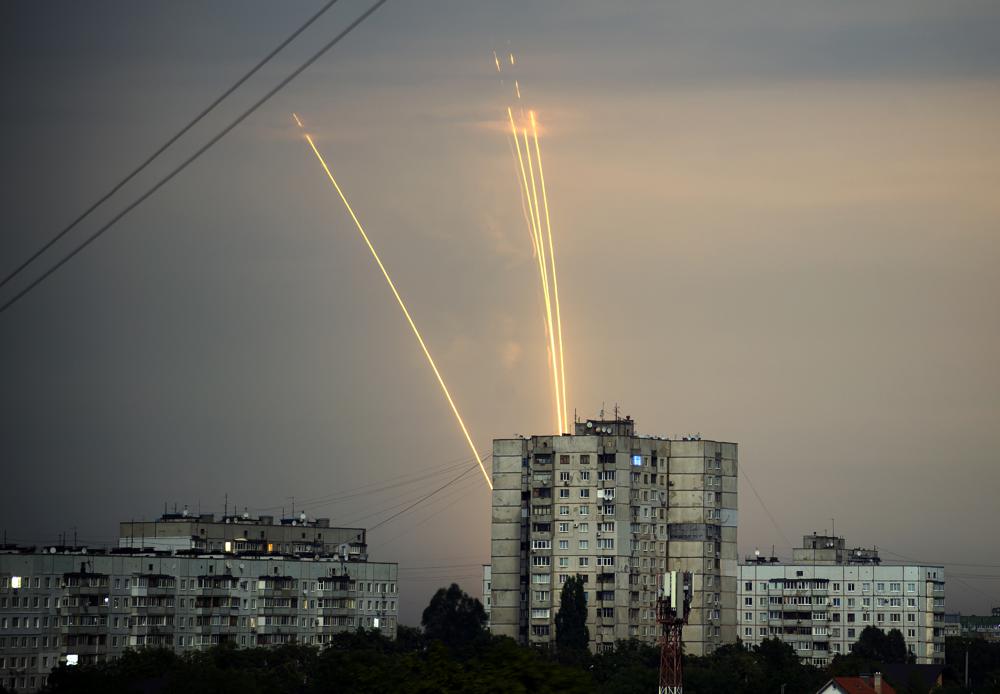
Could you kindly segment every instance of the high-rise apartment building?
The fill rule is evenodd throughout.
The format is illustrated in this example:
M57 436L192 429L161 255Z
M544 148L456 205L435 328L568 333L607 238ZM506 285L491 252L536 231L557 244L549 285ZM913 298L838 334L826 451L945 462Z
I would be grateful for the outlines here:
M323 646L337 633L364 628L377 629L390 638L395 636L398 612L397 563L368 562L363 529L340 529L300 518L276 524L246 517L219 521L207 514L187 521L161 517L141 542L122 536L119 547L110 551L75 547L0 547L0 685L14 691L33 691L43 686L50 671L60 663L92 663L117 657L127 648L157 646L183 652L228 642L240 647L280 645L293 642ZM198 546L188 547L179 541L184 535ZM334 540L321 552L316 544ZM257 543L246 549L239 538ZM310 545L307 551L298 551L300 541Z
M754 645L767 638L778 638L791 644L801 658L819 666L826 666L835 654L848 654L864 628L874 626L886 631L897 628L903 635L908 649L918 664L944 663L945 613L945 579L943 566L911 565L882 565L876 549L847 548L843 537L812 534L804 537L802 547L793 549L793 561L785 564L774 558L755 556L740 565L739 604L740 635L745 644Z
M680 440L636 435L634 420L626 419L578 421L573 434L494 440L493 453L491 630L529 644L554 643L560 589L567 578L579 574L584 579L592 650L608 650L616 640L634 637L653 644L659 635L656 620L657 576L671 570L692 572L694 593L690 618L683 634L686 653L701 655L736 640L737 524L737 445L691 437Z

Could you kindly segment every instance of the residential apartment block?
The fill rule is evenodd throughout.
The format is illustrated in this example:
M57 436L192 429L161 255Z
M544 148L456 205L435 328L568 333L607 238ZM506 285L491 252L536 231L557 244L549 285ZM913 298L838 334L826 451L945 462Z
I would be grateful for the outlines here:
M397 564L365 561L366 547L344 542L343 551L332 554L182 550L174 551L125 547L106 551L75 547L26 548L7 546L0 548L0 685L9 689L31 691L43 686L49 672L60 663L91 663L117 657L126 649L148 646L165 647L180 652L230 642L242 647L279 645L293 642L323 646L336 634L361 627L378 629L391 638L395 636L398 611ZM202 515L199 519L207 537L215 520ZM191 537L203 537L199 526Z
M492 552L490 617L492 631L533 645L554 642L560 590L567 578L579 573L584 579L592 650L608 650L616 640L634 638L655 644L659 631L656 621L657 576L671 570L692 572L694 593L690 620L683 633L686 652L699 655L736 640L737 524L737 444L691 438L675 440L635 434L635 421L626 419L578 421L573 434L494 440L493 453Z
M190 514L186 509L179 513L164 513L159 519L152 521L126 521L119 524L119 548L142 548L171 552L186 551L304 555L304 554L327 555L340 554L352 560L367 560L366 533L364 528L331 527L328 518L309 519L305 513L281 518L276 522L274 516L264 515L253 517L246 513L238 515Z
M791 644L803 659L820 666L827 665L834 655L849 652L865 627L875 626L886 631L899 629L918 664L944 663L945 611L945 582L943 566L882 565L876 549L846 548L844 538L815 534L803 537L803 546L794 550L792 563L781 563L775 558L753 557L740 565L739 601L740 636L747 645L757 645L764 639L777 637Z

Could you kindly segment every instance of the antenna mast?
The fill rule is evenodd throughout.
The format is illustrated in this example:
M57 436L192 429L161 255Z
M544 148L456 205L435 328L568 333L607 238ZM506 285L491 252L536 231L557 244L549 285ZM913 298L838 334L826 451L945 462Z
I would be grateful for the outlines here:
M688 619L692 594L692 573L672 571L662 575L659 596L657 602L657 621L661 628L661 652L659 676L658 694L683 694L682 657L682 630Z

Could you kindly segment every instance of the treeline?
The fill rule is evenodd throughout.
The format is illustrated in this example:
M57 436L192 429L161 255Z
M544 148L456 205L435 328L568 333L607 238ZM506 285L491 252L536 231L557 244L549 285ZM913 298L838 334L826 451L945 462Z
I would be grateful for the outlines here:
M509 638L492 636L485 628L486 615L480 603L455 586L437 592L422 615L422 630L401 626L393 641L372 630L340 634L324 649L299 645L241 650L227 644L204 651L177 654L169 650L128 651L118 660L91 665L58 668L51 675L44 691L55 693L106 692L113 694L228 694L318 694L330 692L504 692L646 694L657 691L660 649L633 640L618 642L612 652L594 655L585 649L589 637L583 616L586 606L581 589L570 579L563 591L557 620L563 632L551 651L520 646ZM837 657L826 670L802 663L791 646L773 638L750 650L739 644L726 646L705 657L684 656L684 686L686 694L754 694L768 692L791 694L814 692L832 676L874 672L884 663L911 661L900 632L866 628L851 654ZM970 652L970 690L958 686L964 673L947 670L948 685L941 692L1000 692L1000 645L956 639L948 641L948 662L964 662L964 652ZM915 683L894 683L898 694L927 694Z

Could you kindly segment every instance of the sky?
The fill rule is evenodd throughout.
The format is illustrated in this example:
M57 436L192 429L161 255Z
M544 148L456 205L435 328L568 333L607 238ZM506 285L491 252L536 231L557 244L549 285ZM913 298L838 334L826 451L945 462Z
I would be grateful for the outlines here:
M834 528L853 546L878 546L886 560L946 564L948 609L979 614L1000 602L1000 471L1000 9L996 2L526 2L390 2L180 175L0 316L0 528L16 543L56 543L61 532L96 545L114 540L118 521L155 517L168 505L205 511L298 512L370 528L471 467L470 452L398 306L290 114L298 113L332 168L407 303L481 451L491 450L491 439L553 432L552 401L537 271L522 213L514 160L503 127L512 89L498 79L491 52L514 53L524 103L538 114L559 276L569 409L587 417L618 405L649 436L701 435L740 444L739 551L789 553L802 535ZM320 7L320 2L5 2L0 9L0 271L4 276L99 197ZM455 579L469 592L480 591L480 565L489 561L489 494L481 475L474 472L369 534L371 557L400 562L401 622L415 624L434 589ZM164 175L365 9L365 2L342 0L272 63L33 267L0 291L3 301Z

